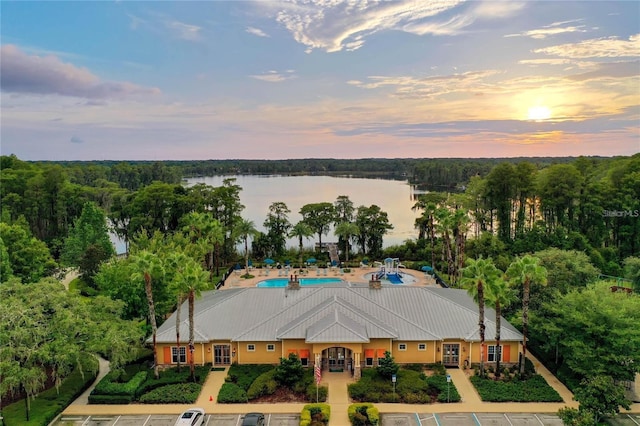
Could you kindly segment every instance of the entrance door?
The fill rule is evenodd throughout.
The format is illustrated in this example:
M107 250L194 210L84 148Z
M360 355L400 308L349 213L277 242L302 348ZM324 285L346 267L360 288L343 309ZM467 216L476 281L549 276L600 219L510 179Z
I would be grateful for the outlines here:
M459 366L459 362L460 344L443 344L443 364L446 366Z
M214 345L214 365L231 365L231 354L230 345Z

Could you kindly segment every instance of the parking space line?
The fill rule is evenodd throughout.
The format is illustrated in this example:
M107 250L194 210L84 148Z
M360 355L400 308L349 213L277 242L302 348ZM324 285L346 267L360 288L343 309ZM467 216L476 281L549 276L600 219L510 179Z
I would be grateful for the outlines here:
M626 415L637 425L640 426L640 423L639 423L629 414Z
M86 417L88 418L83 422L83 425L87 425L91 418L91 416Z
M419 413L414 413L418 424L420 426L422 426L422 423L420 418L418 414Z
M209 422L211 419L211 415L209 415L208 414L207 419L205 423L205 426L207 426Z
M475 421L478 426L481 426L481 424L479 420L475 414L476 413L472 413L472 417L473 417Z
M539 421L542 426L544 426L544 424L537 415L538 414L534 414L535 418Z
M506 413L505 412L504 416L507 420L510 425L513 426L513 424L510 420Z
M146 425L149 421L151 419L151 415L149 415L143 424L143 426L147 426Z
M436 422L436 424L437 426L441 426L439 421L437 413L434 413L434 418Z
M120 420L121 416L119 415L116 419L112 426L115 426L118 421Z

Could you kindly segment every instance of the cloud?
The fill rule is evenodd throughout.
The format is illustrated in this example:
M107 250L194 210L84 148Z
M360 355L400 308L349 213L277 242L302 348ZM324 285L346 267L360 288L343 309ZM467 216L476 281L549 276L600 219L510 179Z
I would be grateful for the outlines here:
M260 29L252 27L247 27L246 30L247 33L255 35L259 37L270 37L270 36Z
M85 141L75 135L70 138L70 142L76 144L81 144Z
M640 57L640 34L631 35L628 40L621 39L617 37L610 37L586 40L576 43L563 44L534 50L533 53L540 53L548 55L573 58L594 58L617 57Z
M542 28L521 32L521 33L505 35L505 37L529 37L535 39L544 39L551 36L568 33L577 33L575 32L583 33L587 32L584 25L575 26L573 25L566 25L573 23L583 21L581 20L568 21L556 22L549 25L541 27Z
M139 96L155 95L160 93L160 89L139 86L128 82L117 82L103 81L98 77L85 68L80 68L68 63L64 63L56 56L44 56L28 55L13 45L3 45L0 49L0 87L3 91L11 93L53 94L91 99L109 99Z
M500 18L500 19L509 17L521 11L526 6L526 2L510 1L483 1L478 3L474 10L475 15L480 16L478 17L493 19Z
M176 20L167 21L163 24L172 32L175 37L185 40L190 41L201 41L201 35L200 33L202 29L201 27L194 25L187 24Z
M286 3L270 2L266 4L275 10L275 19L291 33L296 41L308 47L307 52L317 49L333 52L355 50L363 46L367 37L384 30L398 30L418 34L454 34L473 21L473 17L457 16L443 20L434 19L438 15L454 9L462 1L429 1L417 2L408 0L388 2L349 2L318 0L294 0Z
M296 75L294 74L294 70L287 70L283 73L273 70L271 70L265 73L258 75L250 75L250 77L259 80L267 82L272 82L277 83L296 78Z
M395 95L401 98L406 98L437 97L457 92L481 91L485 86L484 80L491 76L498 74L500 72L493 70L488 70L484 71L477 71L447 75L430 76L426 77L404 76L369 76L367 83L357 80L351 80L347 81L348 84L367 89L377 89L387 86L395 88Z
M575 81L582 81L605 78L612 78L617 79L631 77L636 77L639 75L640 65L640 61L632 61L630 62L624 62L602 63L595 65L595 70L570 76L569 79Z

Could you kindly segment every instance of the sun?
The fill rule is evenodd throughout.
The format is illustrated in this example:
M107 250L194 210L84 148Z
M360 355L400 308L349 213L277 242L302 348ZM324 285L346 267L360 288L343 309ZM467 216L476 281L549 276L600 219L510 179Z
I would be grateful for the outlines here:
M537 106L529 108L528 113L528 119L535 121L540 121L549 119L551 116L551 112L549 108L545 106Z

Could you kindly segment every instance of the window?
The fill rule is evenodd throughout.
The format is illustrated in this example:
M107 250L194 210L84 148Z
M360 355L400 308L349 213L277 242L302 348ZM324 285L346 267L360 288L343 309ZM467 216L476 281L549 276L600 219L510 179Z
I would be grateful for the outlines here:
M255 345L253 344L248 344L247 347L247 351L250 352L254 352L255 350Z
M401 351L406 351L407 349L407 344L405 343L399 343L398 346L398 350Z
M178 363L178 355L179 357L179 362L182 363L186 363L186 347L184 346L180 346L179 349L179 353L178 351L178 347L173 347L171 348L172 358L172 363Z
M421 351L425 351L426 349L426 345L427 347L426 343L419 343L418 346L418 350Z
M496 351L497 346L493 345L489 345L487 351L487 358L488 362L496 362L497 360L497 349ZM502 355L502 348L501 346L500 355Z
M309 364L309 359L307 358L301 358L300 360L303 367L307 367Z
M373 365L373 358L365 358L365 366L370 367L374 366Z
M273 344L267 344L266 349L268 352L272 352L275 351L275 345Z

